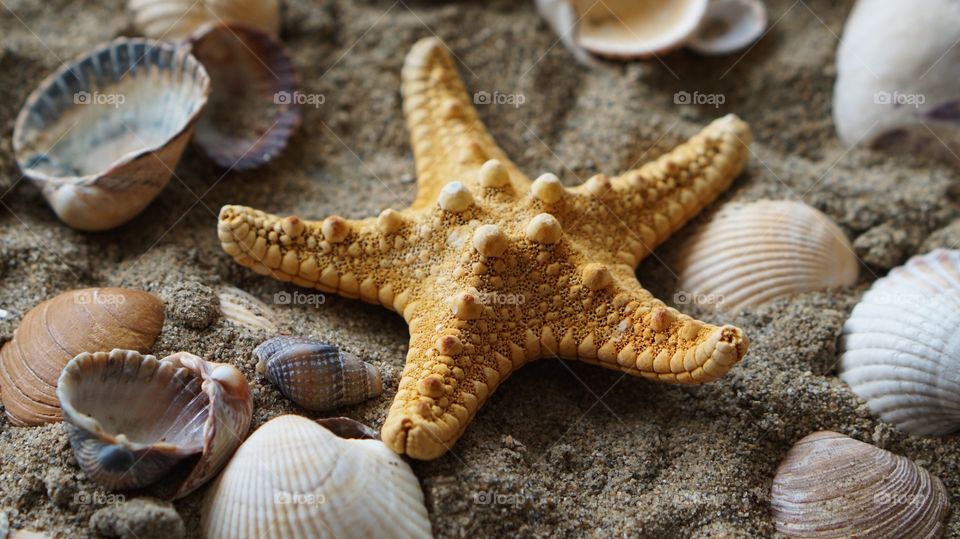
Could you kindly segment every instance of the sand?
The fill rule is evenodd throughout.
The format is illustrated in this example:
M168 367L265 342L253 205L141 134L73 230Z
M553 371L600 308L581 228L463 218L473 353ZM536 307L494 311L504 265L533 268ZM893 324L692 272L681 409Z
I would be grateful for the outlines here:
M62 291L83 286L125 286L153 291L168 303L167 322L153 352L159 356L182 350L238 365L250 379L255 397L254 426L283 413L303 413L255 374L249 351L269 334L232 325L209 306L221 286L236 286L267 302L296 288L257 276L235 264L220 250L215 231L217 210L226 202L311 218L367 216L412 201L414 167L401 112L398 77L404 55L416 39L436 33L456 52L469 90L525 96L523 106L483 105L479 113L508 154L530 175L552 170L569 186L599 171L614 173L661 154L719 115L734 111L753 125L756 141L747 170L720 202L770 198L802 200L827 213L854 241L864 263L859 284L848 289L805 294L731 315L679 304L690 315L741 326L753 341L747 358L720 381L696 389L656 385L584 364L546 360L524 367L497 391L450 454L434 462L416 463L437 537L555 536L754 537L774 534L768 494L777 463L794 442L817 429L832 429L910 457L943 480L956 506L960 492L960 439L907 436L876 420L836 375L836 342L842 323L868 284L915 252L960 245L955 166L847 150L836 139L830 113L835 49L851 2L770 0L772 31L748 54L707 60L683 51L652 61L588 71L577 66L526 1L287 1L284 36L300 69L305 92L325 95L325 104L305 109L303 126L281 158L260 171L226 175L190 148L167 189L134 222L105 234L78 233L58 221L33 185L20 180L9 143L15 114L34 85L66 59L115 36L135 33L121 1L94 2L5 0L0 13L0 123L5 141L0 150L0 310L0 343L10 339L20 319L33 305ZM117 500L87 481L76 466L61 425L16 429L0 418L0 505L14 526L41 530L58 539L90 536L90 515ZM328 295L322 305L273 305L280 328L329 340L381 367L386 389L380 398L336 411L378 428L382 424L403 366L408 331L399 317L373 306ZM670 302L676 290L676 248L718 203L642 262L637 275L657 296ZM176 503L191 538L197 536L202 491ZM724 95L721 106L677 106L675 92ZM960 514L950 516L948 536L960 536Z

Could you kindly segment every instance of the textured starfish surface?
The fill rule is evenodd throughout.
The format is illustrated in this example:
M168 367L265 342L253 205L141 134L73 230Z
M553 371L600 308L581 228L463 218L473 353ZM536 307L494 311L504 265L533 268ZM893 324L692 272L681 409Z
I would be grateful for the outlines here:
M378 217L351 221L334 215L317 222L271 215L248 207L226 206L220 212L218 231L223 249L242 265L279 280L376 303L402 314L410 329L410 345L398 391L382 430L383 441L395 451L421 460L442 456L455 442L493 391L515 370L537 358L577 359L660 382L697 384L722 376L747 353L747 338L737 327L704 324L667 306L641 287L634 270L641 259L730 185L746 163L751 135L747 125L732 115L720 119L667 155L618 177L595 176L576 188L564 188L553 174L529 181L496 145L479 120L449 55L437 39L419 41L408 54L402 74L402 94L417 167L418 195L409 209L383 211Z

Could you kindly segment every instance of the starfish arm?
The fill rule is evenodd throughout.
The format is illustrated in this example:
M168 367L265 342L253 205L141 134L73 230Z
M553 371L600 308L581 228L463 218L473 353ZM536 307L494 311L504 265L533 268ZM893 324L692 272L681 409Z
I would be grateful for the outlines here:
M410 133L418 175L418 194L411 208L417 209L434 205L442 188L450 182L459 181L472 190L478 187L480 168L489 160L496 160L504 167L516 192L523 192L528 189L529 181L497 145L480 120L473 104L458 74L454 63L444 44L437 38L426 38L416 43L406 58L402 73L402 91L405 115Z

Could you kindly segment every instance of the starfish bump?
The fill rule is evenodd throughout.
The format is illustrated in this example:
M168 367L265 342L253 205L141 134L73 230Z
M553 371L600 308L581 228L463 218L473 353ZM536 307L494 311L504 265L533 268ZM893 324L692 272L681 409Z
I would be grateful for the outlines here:
M379 304L400 313L409 324L410 344L397 394L382 429L382 440L396 452L423 460L442 456L460 437L481 406L508 376L529 361L552 357L581 360L659 382L701 384L721 376L745 355L748 340L738 327L704 324L667 306L641 287L634 272L641 259L729 186L745 165L751 134L746 124L734 116L721 117L674 151L618 177L597 176L570 190L549 173L531 182L497 146L479 120L447 51L437 39L424 39L412 47L402 72L402 94L417 167L418 193L410 208L385 210L376 218L352 220L334 216L318 222L276 216L242 206L225 206L220 213L218 232L224 250L242 265L273 278Z

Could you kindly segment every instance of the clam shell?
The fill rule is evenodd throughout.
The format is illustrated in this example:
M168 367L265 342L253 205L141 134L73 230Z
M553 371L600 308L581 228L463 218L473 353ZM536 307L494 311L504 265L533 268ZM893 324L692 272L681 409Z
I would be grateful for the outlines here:
M220 310L224 320L237 325L256 331L262 331L272 335L278 333L279 329L275 322L279 317L276 312L263 302L243 290L233 287L223 287L218 294Z
M591 0L572 0L580 19L576 41L579 46L598 55L623 58L645 58L668 52L685 44L698 28L707 11L709 0L652 0L641 2L634 0L606 0L602 2Z
M762 0L711 0L705 16L699 28L687 45L691 49L701 54L710 55L720 55L729 54L745 48L761 37L766 29L768 20L766 8Z
M822 431L803 438L788 453L778 469L772 486L772 508L777 530L786 536L810 538L861 537L897 539L939 537L943 532L943 522L949 510L949 496L941 481L908 459L834 432Z
M161 495L179 498L194 490L218 472L239 444L249 428L252 412L252 396L243 375L233 366L211 363L191 354L179 353L161 360L129 350L113 350L112 352L82 353L71 360L63 370L57 390L71 442L79 465L90 478L111 489L126 490L156 485Z
M854 309L844 326L841 341L840 375L856 394L865 400L871 412L906 432L922 435L943 435L960 430L960 334L956 331L960 320L960 251L939 249L916 257L874 283Z
M0 351L0 389L6 413L12 423L20 426L59 421L62 417L56 391L56 385L63 368L75 355L88 350L110 349L118 347L145 352L149 351L160 332L164 322L164 306L161 300L146 292L117 288L91 288L66 292L39 304L24 316L12 339Z
M264 342L254 350L253 355L258 361L257 370L268 378L290 400L309 410L322 411L345 405L358 403L381 394L383 389L380 373L378 368L332 346L322 342L306 338L279 336Z
M128 7L133 14L135 26L148 37L160 40L177 40L185 38L205 24L211 22L234 22L248 25L270 35L276 36L280 29L280 0L129 0Z
M295 67L282 43L253 28L237 24L219 24L211 23L199 29L190 39L192 53L204 66L212 79L212 91L209 105L198 123L194 141L215 163L224 168L241 171L251 169L264 165L282 152L289 138L301 122L300 87Z
M190 54L186 47L140 39L121 38L101 46L59 69L45 80L28 98L16 121L13 142L16 159L24 175L36 183L59 218L74 228L91 231L115 228L140 213L167 184L207 100L209 81L206 71Z
M793 294L855 284L858 275L859 263L846 236L828 217L811 207L797 202L764 200L752 203L725 206L684 245L679 260L679 284L678 303L695 302L732 310L754 306Z
M407 463L378 440L341 438L304 417L288 415L273 419L255 431L238 450L221 475L207 493L202 513L204 537L240 539L334 538L345 539L376 537L417 538L431 536L430 524L418 480Z

